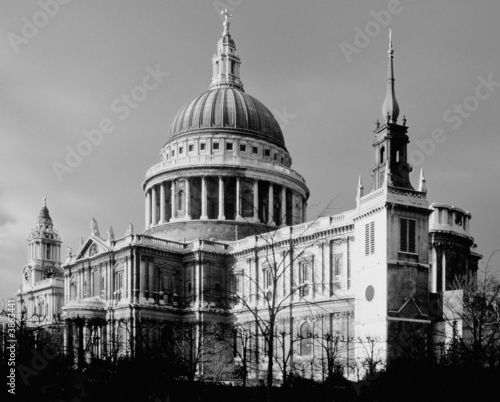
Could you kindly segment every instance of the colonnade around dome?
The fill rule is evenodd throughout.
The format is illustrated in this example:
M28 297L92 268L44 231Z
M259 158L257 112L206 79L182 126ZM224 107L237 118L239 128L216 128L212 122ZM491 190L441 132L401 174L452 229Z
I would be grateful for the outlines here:
M146 229L159 225L181 221L202 220L236 221L252 223L260 223L272 226L293 225L306 221L306 200L303 195L291 188L271 181L237 175L232 175L226 171L215 174L207 173L170 179L149 187L146 192L146 211L145 215Z

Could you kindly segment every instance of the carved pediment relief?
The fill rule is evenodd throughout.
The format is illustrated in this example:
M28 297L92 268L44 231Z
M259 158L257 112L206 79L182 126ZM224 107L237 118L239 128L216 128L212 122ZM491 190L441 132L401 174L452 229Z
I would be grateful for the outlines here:
M99 241L95 238L93 239L88 239L80 250L76 259L90 258L95 256L101 253L106 252L110 249L103 241Z

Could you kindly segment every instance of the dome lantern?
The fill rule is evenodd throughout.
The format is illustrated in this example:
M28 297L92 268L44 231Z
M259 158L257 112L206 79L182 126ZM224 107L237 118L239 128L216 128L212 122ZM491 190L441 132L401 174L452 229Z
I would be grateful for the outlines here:
M225 18L223 25L224 25L224 30L222 36L217 45L217 53L212 57L213 69L213 75L211 84L209 88L210 89L233 87L243 91L243 85L240 79L240 71L241 61L239 57L236 53L236 48L235 43L230 34L229 29L230 23L228 19L233 16L229 14L227 9L220 12Z

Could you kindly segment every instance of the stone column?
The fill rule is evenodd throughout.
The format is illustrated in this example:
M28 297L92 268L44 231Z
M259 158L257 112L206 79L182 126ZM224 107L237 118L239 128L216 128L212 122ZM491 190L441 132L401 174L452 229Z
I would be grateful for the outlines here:
M140 292L140 296L138 297L143 297L145 296L146 284L146 268L147 270L146 263L147 263L145 260L141 259L140 264L140 282L139 286Z
M282 186L281 201L280 220L281 226L286 226L286 187L284 185Z
M156 193L156 188L154 185L151 190L152 211L152 225L156 225L157 223L157 212Z
M146 230L150 225L151 219L151 213L150 209L151 205L151 197L149 189L146 193L145 208L145 226Z
M165 184L163 183L161 184L160 185L160 223L165 223L165 205L166 207L165 200Z
M176 197L175 193L176 189L176 185L175 180L172 180L171 185L171 217L170 221L173 222L175 221L175 216L176 216L175 212L176 206Z
M190 201L191 195L190 197L191 189L190 187L191 183L190 178L186 178L185 181L186 185L185 194L185 211L186 209L185 215L186 219L191 220L190 210L191 204L191 199Z
M446 251L443 247L442 252L442 290L443 292L446 291Z
M268 215L267 220L269 225L275 225L274 218L274 196L273 183L269 181L268 201Z
M431 290L434 293L438 292L437 291L437 251L435 247L436 246L432 246L431 255L432 279Z
M201 196L202 200L202 211L200 219L202 220L206 220L208 219L207 208L208 207L207 203L207 189L205 176L201 176L201 188L202 192Z
M242 220L241 213L241 178L242 177L238 176L235 178L237 179L236 184L236 220Z
M154 266L152 263L151 266L153 270L153 295L155 304L159 304L159 280L160 282L159 275L159 268Z
M149 281L148 286L148 301L151 303L155 302L154 301L154 290L155 292L154 285L154 266L153 261L149 261L148 266L148 277Z
M258 183L259 183L258 179L254 179L253 186L253 209L254 215L253 213L253 218L255 222L259 222L259 207L258 188Z
M224 188L224 181L222 176L219 176L219 207L218 220L225 220L225 207Z

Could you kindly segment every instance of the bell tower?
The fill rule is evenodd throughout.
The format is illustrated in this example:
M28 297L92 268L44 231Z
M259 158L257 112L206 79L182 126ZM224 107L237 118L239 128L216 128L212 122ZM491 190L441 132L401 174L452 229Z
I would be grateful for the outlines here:
M28 239L28 262L23 271L22 283L17 294L19 314L23 314L28 324L37 325L52 323L60 311L63 299L63 270L61 266L61 243L60 236L54 228L53 222L46 204L47 199L43 198L42 206L34 228L30 233Z
M376 124L375 137L373 143L375 154L374 166L370 172L373 179L372 191L378 189L384 184L407 189L413 189L409 176L412 168L407 161L407 145L409 142L409 138L407 134L406 117L402 118L402 125L398 124L398 119L400 111L398 103L395 95L393 59L394 51L392 45L391 33L389 37L388 64L388 77L386 97L382 109L382 113L385 121L381 125L378 120Z

